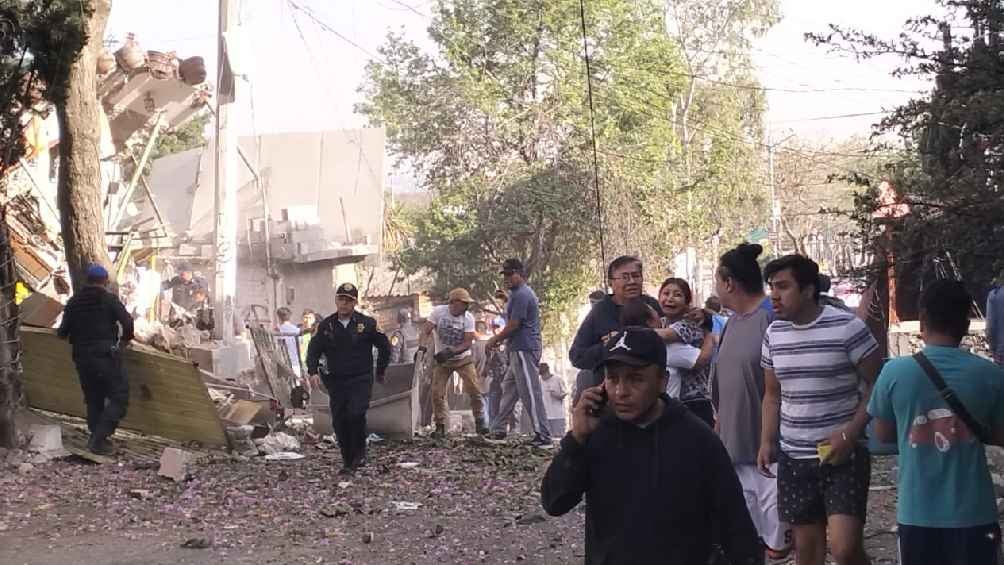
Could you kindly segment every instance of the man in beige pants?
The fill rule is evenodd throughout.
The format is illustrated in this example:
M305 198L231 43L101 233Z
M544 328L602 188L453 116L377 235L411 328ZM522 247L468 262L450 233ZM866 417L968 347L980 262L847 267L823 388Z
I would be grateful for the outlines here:
M475 319L468 309L473 300L466 289L458 288L451 291L448 296L448 303L434 308L424 328L425 334L435 333L436 350L432 381L433 412L435 427L434 437L441 438L445 437L449 415L449 408L447 398L447 386L454 371L460 376L464 391L469 397L477 432L482 435L488 433L484 418L484 404L478 376L471 349L475 336Z

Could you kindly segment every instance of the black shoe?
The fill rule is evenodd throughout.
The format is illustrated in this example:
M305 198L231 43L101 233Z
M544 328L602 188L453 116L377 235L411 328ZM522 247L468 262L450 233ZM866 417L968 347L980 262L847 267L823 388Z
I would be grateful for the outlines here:
M350 466L346 466L339 470L338 473L339 476L350 476L354 475L354 469Z
M553 442L549 440L546 440L537 435L530 441L529 445L536 448L553 448Z
M480 422L476 422L476 435L486 437L490 435L490 431L487 426Z
M446 428L445 424L437 424L434 431L431 435L431 439L444 439L447 437Z
M504 432L495 432L490 434L490 439L498 441L502 441L506 440L507 434Z
M88 443L88 450L94 454L104 456L112 456L116 454L116 450L114 445L109 439L92 438Z

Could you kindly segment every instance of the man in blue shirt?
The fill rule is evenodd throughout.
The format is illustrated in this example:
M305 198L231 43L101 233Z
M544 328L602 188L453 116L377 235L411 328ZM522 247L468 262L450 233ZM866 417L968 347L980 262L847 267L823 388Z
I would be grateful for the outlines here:
M879 440L898 443L900 472L897 520L902 565L989 565L998 563L1000 532L994 487L986 461L985 446L940 396L936 387L913 357L901 357L887 362L875 386L868 410L875 419L875 430ZM968 332L971 297L960 282L941 280L927 288L921 300L920 324L922 337L926 346L923 352L973 419L989 432L992 443L999 445L1004 441L1004 371L989 361L958 348L962 339Z
M529 416L534 435L532 446L551 446L551 441L543 399L542 388L538 370L542 348L538 298L526 284L523 263L517 259L509 259L504 262L501 272L510 291L506 307L506 326L488 341L486 348L491 349L505 341L508 360L508 368L502 384L502 398L498 413L492 415L491 431L494 439L505 439L505 425L512 413L517 399L521 402L524 410Z

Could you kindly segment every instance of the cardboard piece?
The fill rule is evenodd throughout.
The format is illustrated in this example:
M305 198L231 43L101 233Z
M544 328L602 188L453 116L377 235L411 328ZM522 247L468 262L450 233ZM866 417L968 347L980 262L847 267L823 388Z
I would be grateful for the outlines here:
M241 426L248 424L252 421L262 408L261 403L245 400L238 400L227 407L221 417L228 422Z

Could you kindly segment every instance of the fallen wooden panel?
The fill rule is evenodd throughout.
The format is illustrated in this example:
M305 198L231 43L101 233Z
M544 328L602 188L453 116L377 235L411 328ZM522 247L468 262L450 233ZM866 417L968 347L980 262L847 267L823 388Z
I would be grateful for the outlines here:
M130 387L129 409L121 427L182 442L196 441L205 446L225 447L227 443L223 425L210 398L197 368L184 359L135 345L124 354L124 364ZM81 417L86 416L83 398L69 344L56 336L52 330L23 327L21 331L23 349L24 387L29 407Z
M53 326L63 309L63 305L56 300L40 292L34 292L25 299L20 305L19 315L21 323L31 326L48 328Z
M414 385L414 364L389 365L384 384L374 383L367 418L367 431L395 439L409 439L413 437L417 427L419 414L418 387ZM315 391L311 399L311 412L314 418L313 430L323 434L331 434L332 430L328 397L323 391Z

